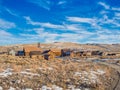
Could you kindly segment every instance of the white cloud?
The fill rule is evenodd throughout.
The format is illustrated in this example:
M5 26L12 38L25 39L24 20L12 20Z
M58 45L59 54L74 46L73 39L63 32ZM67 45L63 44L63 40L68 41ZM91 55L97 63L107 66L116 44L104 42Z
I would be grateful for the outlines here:
M64 30L72 30L76 31L77 29L77 31L82 29L81 28L78 24L64 24Z
M60 1L59 0L58 5L61 5L67 3L66 1Z
M99 31L99 30L95 33L95 37L89 39L89 40L88 42L87 40L87 44L89 41L93 43L108 43L109 44L114 43L118 43L119 40L120 42L120 31L118 30L113 31L115 30L107 30L106 29Z
M47 10L50 10L52 3L51 4L50 0L26 0L29 2L37 5L38 6L43 8Z
M61 25L54 24L47 22L44 23L40 22L36 22L30 19L32 18L29 17L23 17L26 19L27 23L35 26L40 26L44 28L58 29L61 30L81 30L81 29L80 25L76 24L68 24L64 23Z
M18 13L17 15L16 12L11 10L7 8L4 9L10 14L14 16L19 17Z
M12 35L12 34L7 32L3 30L0 30L0 37L11 37Z
M67 17L67 20L73 22L74 22L87 23L91 23L95 20L91 18L87 18L75 17Z
M16 41L17 41L15 37L14 39L14 36L10 33L6 31L2 30L0 30L0 43L1 41L0 45L10 44Z
M8 29L16 27L16 25L12 22L7 21L2 19L0 19L0 29Z
M44 23L32 21L30 17L24 17L27 21L28 24L35 25L48 28L56 28L63 29L65 27L62 25L57 25L47 22L48 23Z
M100 11L101 16L102 15L110 13L109 12L105 10L104 10Z
M115 13L116 18L117 17L120 17L120 13L116 12L118 13Z
M48 22L46 23L41 23L39 24L43 27L52 28L58 28L61 29L65 27L61 25L58 25L52 24Z
M106 9L110 9L110 6L103 2L98 2L98 4L102 6Z
M119 8L113 7L112 6L112 10L119 11L120 11L120 6Z
M117 27L120 25L114 18L110 19L108 17L105 13L102 18L96 18L98 17L90 18L73 17L68 17L66 18L66 22L61 25L57 25L49 23L45 23L37 22L31 20L30 17L26 17L27 22L32 25L35 26L37 25L41 27L33 29L36 33L36 35L32 35L28 36L30 35L27 36L32 39L32 38L41 39L45 41L45 42L58 41L76 42L79 42L85 40L87 40L83 42L87 43L91 42L95 43L99 42L98 43L114 43L119 41L119 39L118 39L120 36L120 32L115 30L114 32L111 28L111 30L107 30L103 27L100 25L107 25L105 24L113 25ZM51 32L49 29L50 28L51 30L51 28L55 30L63 30L61 34ZM84 23L82 22L88 23L92 26L91 27L87 26L89 27L81 26L81 23ZM64 33L65 29L66 30L74 31L74 33ZM94 32L87 31L90 29L94 29ZM46 32L46 30L49 30L49 32ZM117 32L117 36L116 34ZM111 39L111 42L110 41Z

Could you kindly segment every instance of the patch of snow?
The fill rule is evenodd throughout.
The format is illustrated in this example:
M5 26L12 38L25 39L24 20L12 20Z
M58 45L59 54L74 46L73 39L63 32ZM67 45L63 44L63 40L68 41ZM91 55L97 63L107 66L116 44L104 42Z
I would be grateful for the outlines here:
M26 75L37 76L41 76L38 74L33 73L29 72L23 71L19 73L21 73L21 74Z
M52 89L55 90L62 90L64 89L56 85L52 85Z
M4 90L3 89L0 85L0 90Z
M1 77L6 77L10 75L12 75L12 70L14 69L8 68L1 73L0 74Z
M42 68L41 67L38 69L43 70L53 70L53 68L52 67Z
M53 68L51 67L46 68L49 70L53 70Z
M84 90L91 90L89 88L85 88Z
M43 86L42 85L41 90L47 90L47 86Z
M100 82L99 81L98 75L102 75L106 72L104 71L99 69L96 71L91 71L93 70L86 72L88 71L76 72L75 71L75 76L79 76L82 82L85 83L89 84L94 83Z
M74 89L72 90L82 90L78 88Z
M24 90L34 90L30 88L25 88L27 89L21 89Z
M41 68L38 69L43 70L44 68L39 67Z
M15 88L11 87L7 90L17 90Z
M27 72L31 71L31 69L27 69L24 71L29 71Z
M102 75L105 74L105 71L99 69L97 70L98 74Z

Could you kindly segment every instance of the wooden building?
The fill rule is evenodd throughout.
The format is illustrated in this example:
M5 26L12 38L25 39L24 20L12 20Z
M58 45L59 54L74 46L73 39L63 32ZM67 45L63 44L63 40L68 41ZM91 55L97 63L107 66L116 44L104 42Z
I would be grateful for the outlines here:
M41 51L31 51L30 54L30 58L34 58L35 60L35 58L40 59L44 59L44 56L43 56Z
M62 53L61 50L62 49L50 49L48 53L48 54L56 57L60 57Z
M16 51L12 49L8 51L8 55L15 56L16 56Z
M61 51L61 55L62 57L66 56L70 56L71 52L71 50L69 49L62 49Z
M84 51L82 55L83 56L92 56L92 52L90 51Z
M120 56L120 52L103 52L102 56Z
M70 57L74 58L78 58L82 56L83 55L83 51L74 51L70 53Z
M42 52L42 50L40 48L31 46L28 46L23 48L24 54L26 56L30 56L30 53L33 52Z
M19 50L19 52L18 50L16 55L19 56L24 56L24 51L20 50L22 51Z
M100 51L92 51L91 54L92 52L92 56L96 56L97 55L102 56L102 53L104 52Z

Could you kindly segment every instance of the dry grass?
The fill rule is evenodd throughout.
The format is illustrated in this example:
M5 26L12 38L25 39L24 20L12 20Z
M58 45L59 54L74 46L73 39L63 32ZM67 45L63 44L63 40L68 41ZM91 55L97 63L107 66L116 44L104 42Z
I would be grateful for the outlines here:
M9 80L4 82L9 86L11 85L15 87L21 87L19 88L25 87L29 87L34 89L43 85L52 86L52 85L56 85L60 86L65 89L70 85L80 86L92 88L102 88L97 90L104 90L102 86L102 80L103 78L107 77L106 80L107 82L107 78L110 77L111 77L111 71L112 69L108 67L100 65L90 62L83 61L79 62L74 62L69 60L63 61L59 59L53 60L41 60L37 59L23 58L7 56L1 56L0 64L1 66L0 70L2 71L4 69L8 67L12 68L14 73L13 74L13 75L6 78ZM75 76L75 73L78 72L84 72L84 71L89 73L92 69L92 71L97 71L99 69L105 71L104 77L102 76L104 75L99 75L96 77L101 78L98 84L98 82L89 84L84 83L81 78L83 76ZM29 72L25 70L28 69L30 69L29 73L33 73L33 75L22 75L20 72L24 71ZM16 80L20 80L20 83L16 82L16 84L9 84L11 83L7 81L10 81L11 79ZM0 81L1 82L3 81L3 78L1 78L2 81ZM34 75L34 74L38 74L39 75ZM89 78L91 77L87 77L85 78ZM1 84L2 86L4 85L2 84ZM16 74L17 72L17 76Z

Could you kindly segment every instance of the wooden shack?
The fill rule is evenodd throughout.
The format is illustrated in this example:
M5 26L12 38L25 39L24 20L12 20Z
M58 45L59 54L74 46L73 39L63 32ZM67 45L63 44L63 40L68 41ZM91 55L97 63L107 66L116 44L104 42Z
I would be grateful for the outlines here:
M69 49L62 49L61 51L61 55L62 57L66 56L70 56L71 52L71 50Z
M41 51L31 51L30 54L30 58L39 59L44 59L44 56L43 56Z
M101 51L91 51L92 56L96 56L97 55L101 56L103 52Z
M101 55L106 56L120 56L120 52L103 52L103 54Z
M12 49L8 51L8 55L15 56L16 55L16 51Z
M36 51L41 52L43 51L40 49L41 48L31 46L27 46L23 48L24 54L26 56L30 56L30 53L33 52L38 52Z
M90 51L84 51L82 55L83 56L92 56L92 52Z
M48 53L48 54L56 57L60 57L61 55L61 49L50 49Z
M83 52L81 51L82 52L78 51L74 51L70 53L70 57L74 58L78 58L82 56Z
M22 51L17 51L17 54L15 55L20 56L24 56L24 51L20 50Z

